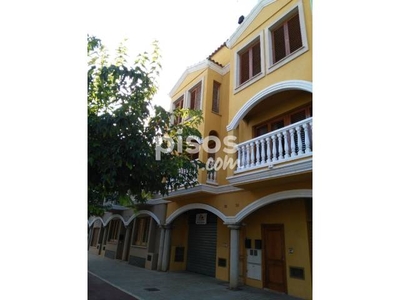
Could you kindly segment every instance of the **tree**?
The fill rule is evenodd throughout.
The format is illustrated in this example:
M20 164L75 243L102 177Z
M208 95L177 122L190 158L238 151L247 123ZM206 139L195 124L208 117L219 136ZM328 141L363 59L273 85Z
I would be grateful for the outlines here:
M154 194L164 195L183 186L187 188L197 184L198 167L205 167L199 160L192 161L186 150L192 146L185 140L191 136L201 137L197 127L202 121L201 111L182 109L170 113L160 106L153 106L151 101L157 90L157 78L161 69L158 42L153 42L152 53L139 54L132 64L128 65L127 50L123 42L118 46L116 58L111 62L107 50L99 39L93 36L88 36L88 129L88 185L89 215L103 213L103 200L113 200L128 206L137 203L143 203ZM178 117L185 121L175 125L171 120ZM180 144L172 149L171 143Z

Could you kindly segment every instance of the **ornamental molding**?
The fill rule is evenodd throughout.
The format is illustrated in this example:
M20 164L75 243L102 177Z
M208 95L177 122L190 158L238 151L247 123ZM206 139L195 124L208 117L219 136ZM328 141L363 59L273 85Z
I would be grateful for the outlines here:
M245 18L243 22L232 35L228 40L225 45L230 49L235 45L239 38L262 10L267 6L275 2L277 0L262 0L255 6Z
M221 75L224 75L229 72L230 68L228 63L226 66L222 67L207 59L202 61L198 63L188 67L181 76L168 95L172 98L175 94L180 86L188 75L194 72L199 71L203 69L209 68L213 70Z
M300 80L287 80L271 85L263 90L259 92L247 101L239 110L235 115L232 120L227 126L227 131L232 131L230 130L236 129L242 119L246 116L249 111L266 98L271 96L277 93L290 90L300 90L312 93L312 83L308 81Z
M230 216L226 218L226 222L223 224L228 225L234 225L241 222L248 216L252 213L265 206L278 201L291 199L298 198L312 198L312 189L293 189L295 190L290 190L274 193L263 197L253 202L244 208L237 214L234 216Z
M308 173L312 171L312 158L293 163L280 166L271 165L269 168L249 173L242 174L229 177L227 179L231 184L238 185L243 184L252 183L284 177L302 174L303 173Z
M187 211L197 209L201 209L206 210L216 215L224 222L226 222L226 216L220 211L214 207L203 203L193 203L186 205L177 209L167 218L165 226L166 225L168 225L172 223L178 216Z

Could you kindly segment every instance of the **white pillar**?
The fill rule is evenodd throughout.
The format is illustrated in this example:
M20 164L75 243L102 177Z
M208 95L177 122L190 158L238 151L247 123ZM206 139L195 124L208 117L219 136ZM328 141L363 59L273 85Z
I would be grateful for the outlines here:
M94 225L89 228L88 239L88 251L90 248L91 242L93 233L93 229Z
M163 225L158 226L160 227L161 231L160 236L159 247L158 256L157 267L157 271L161 271L162 269L163 254L164 246L165 230L165 226Z
M236 289L238 288L239 280L239 235L240 225L236 224L231 224L233 225L228 225L228 228L230 228L230 267L229 288L232 289Z
M161 271L167 271L169 266L170 251L171 243L171 228L170 226L166 226L165 228L163 253L162 258L162 262Z

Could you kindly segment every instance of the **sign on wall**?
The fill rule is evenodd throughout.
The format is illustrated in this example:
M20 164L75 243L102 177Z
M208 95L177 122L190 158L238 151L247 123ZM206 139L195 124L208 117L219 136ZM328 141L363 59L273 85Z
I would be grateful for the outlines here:
M196 214L196 224L207 224L207 213L199 213L201 214Z

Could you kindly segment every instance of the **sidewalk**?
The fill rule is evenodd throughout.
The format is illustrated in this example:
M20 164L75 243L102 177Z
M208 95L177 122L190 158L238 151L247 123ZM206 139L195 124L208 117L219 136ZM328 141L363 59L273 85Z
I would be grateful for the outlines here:
M103 280L140 300L188 300L205 299L210 300L214 299L245 300L299 300L299 298L292 297L287 295L246 286L241 287L238 291L233 291L228 289L228 282L224 282L214 278L189 272L161 272L153 271L133 266L124 261L110 259L88 253L88 270L90 274L94 275Z

